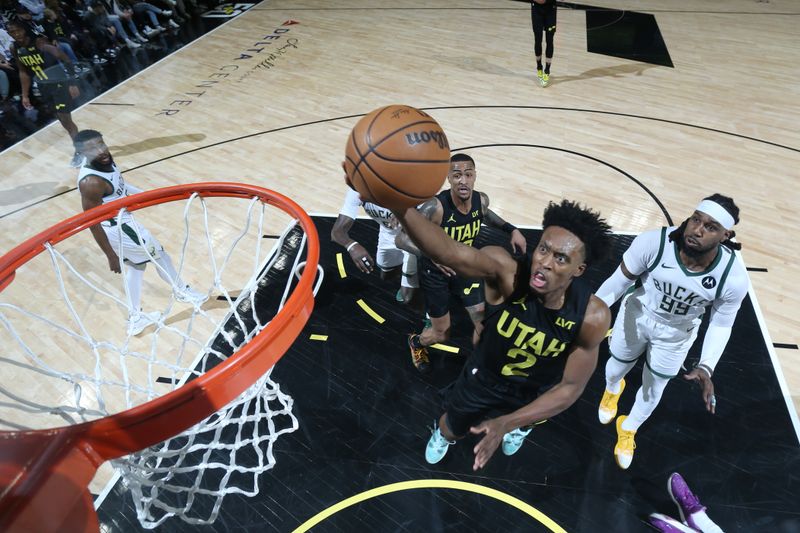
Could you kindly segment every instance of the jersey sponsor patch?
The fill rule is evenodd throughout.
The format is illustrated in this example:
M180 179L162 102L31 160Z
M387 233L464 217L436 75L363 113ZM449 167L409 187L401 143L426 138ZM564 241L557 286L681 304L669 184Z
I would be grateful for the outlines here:
M710 289L714 288L717 284L717 283L716 279L712 276L707 276L703 278L701 282L704 288Z

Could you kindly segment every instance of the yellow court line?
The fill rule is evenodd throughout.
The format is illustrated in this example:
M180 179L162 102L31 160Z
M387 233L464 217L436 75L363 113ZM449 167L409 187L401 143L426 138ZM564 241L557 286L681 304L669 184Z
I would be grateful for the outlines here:
M444 344L436 343L432 345L429 347L444 351L452 353L459 353L459 349L460 348Z
M310 340L321 341L325 341L328 339L328 335L316 334L311 334L309 338Z
M336 254L336 261L338 268L340 278L346 278L347 276L344 265L343 260L342 253L340 252Z
M385 322L385 319L368 306L362 299L358 299L356 303L370 316L376 321L381 324Z
M401 482L371 489L346 499L326 509L299 526L293 533L304 533L332 515L348 507L372 498L399 491L415 489L429 489L442 488L462 490L484 495L501 501L525 513L555 533L566 533L566 531L554 521L536 508L515 497L497 490L479 485L460 481L440 479L426 479Z

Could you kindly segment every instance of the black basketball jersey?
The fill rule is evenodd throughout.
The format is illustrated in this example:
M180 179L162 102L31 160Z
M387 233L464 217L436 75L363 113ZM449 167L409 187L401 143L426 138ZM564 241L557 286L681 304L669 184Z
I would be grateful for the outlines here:
M48 76L45 70L51 67L59 64L58 60L49 53L38 50L34 44L30 46L15 46L15 53L21 65L26 68L35 76L38 81L47 80Z
M479 367L502 379L518 383L526 387L535 388L552 384L561 379L571 345L578 336L592 292L588 283L581 278L575 278L567 289L563 305L560 309L547 309L528 288L532 256L530 252L520 260L525 262L520 277L520 285L505 303L494 306L487 306L483 332L475 353Z
M453 201L450 189L437 193L437 197L442 205L443 209L441 226L451 238L466 245L471 246L480 231L481 225L483 218L483 212L480 194L473 190L470 209L467 214L461 213L456 207Z

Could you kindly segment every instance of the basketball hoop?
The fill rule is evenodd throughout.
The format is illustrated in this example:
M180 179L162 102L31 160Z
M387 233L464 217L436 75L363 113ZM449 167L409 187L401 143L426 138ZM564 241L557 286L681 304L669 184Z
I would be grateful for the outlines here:
M205 518L188 517L190 504L180 506L155 502L159 487L174 493L175 475L220 465L186 465L188 451L204 446L230 423L240 432L243 424L255 424L253 434L245 443L256 448L260 463L251 471L257 491L257 475L273 465L272 444L277 436L298 426L291 412L291 401L269 377L271 368L289 348L310 317L322 275L318 279L319 239L312 219L292 200L266 188L232 183L201 183L163 188L129 196L79 214L31 238L0 258L0 330L22 354L17 359L3 351L0 364L46 381L45 389L66 386L68 391L49 405L0 385L0 407L22 414L9 423L1 410L0 421L15 431L0 431L0 531L98 531L99 525L87 487L101 463L112 459L133 493L141 525L151 528L176 515L191 523L212 523L224 495L231 492L250 493L254 491L220 484L213 513ZM184 274L188 264L209 270L208 293L217 294L217 300L179 312L174 295L167 290L153 331L145 340L104 325L112 340L99 339L92 325L126 311L126 291L102 282L106 279L120 280L101 268L86 274L76 264L103 256L83 230L140 209L185 200L183 212L184 236L178 270ZM215 243L219 233L210 229L209 203L212 198L240 199L248 208L234 210L247 220L229 236L221 238L227 248L221 255ZM47 285L38 270L27 266L38 256L50 259L58 289L33 302L30 291L15 288L31 277L36 288ZM58 369L59 359L48 353L72 342L87 348L88 369ZM291 222L272 249L263 255L261 247L268 209ZM190 227L201 225L206 238L207 260L185 257L196 241L190 238ZM28 428L26 422L41 415L69 421L71 425L46 429ZM279 294L273 315L264 317L258 294ZM237 283L238 297L225 284L248 260L252 265ZM60 243L83 232L82 242L60 251ZM102 316L90 319L83 310L89 305L102 306ZM120 391L121 412L113 413L110 391ZM205 324L217 321L207 340L197 340ZM178 346L167 355L156 353L160 342ZM27 293L34 310L24 308L16 293ZM253 241L255 255L241 254L242 243ZM136 383L131 372L141 366L146 383ZM52 344L45 344L46 328L54 328ZM233 226L229 218L216 217L219 226ZM103 374L102 364L114 367L113 375ZM262 435L258 423L266 421L269 431ZM228 464L227 480L236 465ZM220 306L221 321L213 317ZM62 299L59 318L53 318ZM236 254L246 257L237 263Z

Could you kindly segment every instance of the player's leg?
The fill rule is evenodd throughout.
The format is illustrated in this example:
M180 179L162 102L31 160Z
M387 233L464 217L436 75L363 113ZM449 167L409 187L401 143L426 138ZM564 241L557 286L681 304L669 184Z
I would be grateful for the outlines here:
M403 250L402 276L401 281L401 286L398 300L407 305L411 304L419 287L419 279L417 269L417 256Z
M615 449L615 457L619 466L624 469L628 468L632 462L635 446L634 437L639 428L652 414L658 405L670 380L677 375L686 356L696 337L696 326L687 333L686 328L677 328L657 323L647 325L650 329L650 343L646 361L642 373L642 385L637 392L635 402L628 416L620 416L617 420L617 428L618 440Z
M546 45L545 54L545 64L543 74L541 78L542 84L545 88L549 84L550 78L550 71L554 50L554 37L556 30L557 8L554 3L546 12L544 23L544 29Z
M479 279L468 279L464 280L459 280L456 285L459 296L473 324L473 333L472 338L473 346L477 344L482 331L485 306L484 301L483 281Z
M400 274L403 261L403 251L399 249L395 246L395 235L381 226L379 232L379 236L375 259L380 272L381 279L390 279Z
M141 296L144 272L146 268L147 263L137 264L126 262L126 267L125 276L130 308L135 313L141 311Z
M463 368L457 379L446 390L444 403L445 411L434 425L433 431L426 447L426 461L431 464L438 463L445 455L449 447L468 433L470 428L481 420L489 411L505 407L508 403L508 394L500 387L495 387L479 375L479 369L467 363Z
M541 84L543 74L542 55L542 45L544 29L544 22L541 16L539 9L535 3L531 3L531 17L534 40L534 46L537 68L537 77Z
M192 289L187 283L183 281L176 270L170 257L158 240L144 227L134 221L122 223L121 229L135 244L135 248L128 252L129 260L139 263L153 260L159 277L172 287L177 300L198 305L207 300L208 295Z
M409 335L409 344L412 360L416 368L422 372L430 372L430 362L426 346L446 340L449 336L450 325L449 306L449 282L447 278L431 261L424 259L420 271L420 284L425 296L426 310L430 318L431 325L423 329L422 333Z
M608 424L616 417L618 403L625 386L625 376L635 366L636 362L647 346L647 337L644 331L644 326L639 324L644 317L640 304L634 297L628 297L623 301L614 323L612 335L609 341L609 348L610 356L606 364L605 371L606 387L598 409L598 418L601 423Z
M71 111L65 111L63 107L60 110L57 106L56 111L56 116L58 120L62 126L67 132L70 136L70 139L73 139L78 132L78 127L74 122L71 115Z
M72 117L71 112L74 107L74 103L67 87L60 86L52 90L48 98L52 103L56 114L56 118L69 135L71 140L75 138L79 130ZM83 156L75 149L70 162L70 167L77 168L83 163Z
M141 247L138 240L134 240L135 233L123 231L123 225L118 225L115 221L112 225L102 225L110 244L120 260L123 272L128 298L128 307L129 313L127 331L129 335L138 335L148 326L156 322L160 315L156 312L146 313L141 311L141 300L143 277L149 259L141 253Z
M438 310L433 310L429 308L428 313L430 316L431 326L423 330L419 336L419 343L425 347L441 342L445 341L449 338L451 326L450 311L446 311L440 316L434 316L434 313L441 312Z

